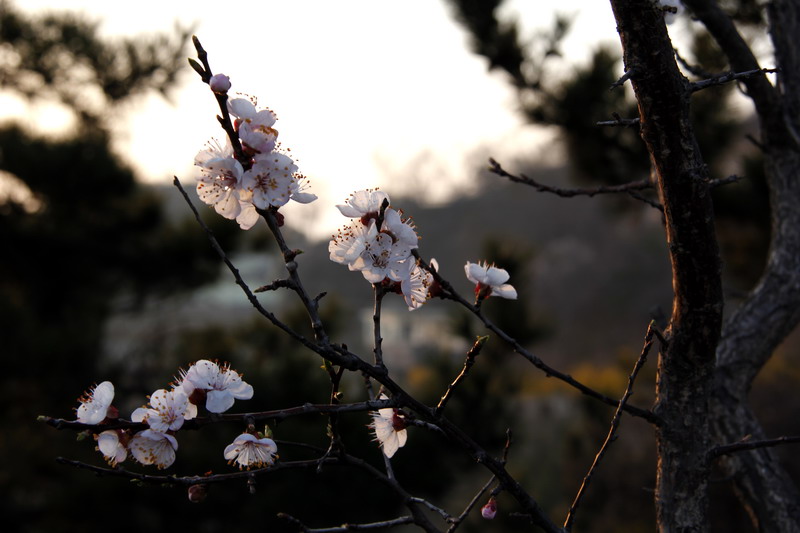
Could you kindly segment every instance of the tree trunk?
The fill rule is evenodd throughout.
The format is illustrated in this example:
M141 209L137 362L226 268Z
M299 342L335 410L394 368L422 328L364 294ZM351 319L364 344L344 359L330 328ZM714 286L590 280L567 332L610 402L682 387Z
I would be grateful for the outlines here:
M657 184L666 222L666 231L673 276L673 309L668 333L669 345L659 355L655 412L662 420L656 431L658 453L656 507L659 530L665 532L706 532L708 525L708 472L707 452L710 446L708 412L716 349L721 327L722 301L719 252L716 240L707 169L703 162L689 117L690 87L678 69L662 13L654 2L647 0L611 0L623 48L626 71L634 70L631 80L639 106L642 137L646 144L657 176Z
M800 127L800 46L796 40L800 30L800 6L793 0L773 0L768 6L770 32L775 50L781 91L772 86L764 75L743 81L758 113L770 196L772 231L768 264L760 281L737 311L726 322L717 354L718 362L711 401L712 431L716 444L730 444L749 435L751 439L768 438L748 405L747 395L755 378L778 346L800 321L800 209L800 157L798 131ZM800 493L771 450L763 449L721 458L724 475L733 478L737 494L758 528L765 532L800 532ZM706 27L725 53L734 71L745 71L759 68L758 62L730 19L715 2L708 0L683 0L685 4Z

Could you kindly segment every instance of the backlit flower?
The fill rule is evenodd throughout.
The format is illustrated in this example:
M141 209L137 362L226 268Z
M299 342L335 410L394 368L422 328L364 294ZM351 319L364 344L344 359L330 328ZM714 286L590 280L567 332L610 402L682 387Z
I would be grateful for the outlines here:
M228 141L224 147L215 141L211 141L205 150L200 151L195 158L195 165L202 168L202 175L197 178L196 190L199 198L206 204L214 207L217 213L228 219L236 219L241 210L238 196L244 171L240 162L233 157L233 150Z
M276 121L276 115L269 109L257 110L253 101L246 98L236 98L228 101L229 112L235 117L234 126L238 132L240 140L246 148L260 154L266 154L274 150L278 133L273 127Z
M152 430L160 432L176 431L182 427L184 420L191 417L186 415L190 404L188 397L182 389L176 389L169 391L160 388L149 397L150 408L141 407L135 410L130 418L134 422L146 422Z
M398 449L406 444L407 438L406 422L397 409L393 408L385 408L371 414L373 421L369 426L375 431L375 438L379 443L386 457L390 458L395 454ZM389 399L385 394L381 394L380 399Z
M505 282L509 280L509 275L507 271L485 263L473 263L467 262L465 266L465 274L469 280L476 284L475 291L477 301L481 300L491 296L497 296L509 299L517 299L517 293L513 286Z
M382 191L376 190L363 190L352 193L349 198L345 200L345 204L340 204L336 206L343 215L350 218L359 218L364 225L368 225L369 220L377 217L379 213L382 203L389 200L388 195Z
M111 466L115 466L119 463L123 462L127 457L128 452L124 442L130 437L127 432L124 433L120 430L107 430L96 436L97 444L97 449L103 454L105 459Z
M114 397L114 387L112 383L108 381L104 381L84 394L78 401L82 403L77 409L77 420L82 423L87 424L98 424L107 418L109 409Z
M171 435L149 429L140 432L133 436L129 444L130 451L136 460L144 465L156 465L160 470L169 467L175 460L175 453L178 447L177 440Z
M199 360L194 364L182 375L179 386L193 404L198 405L204 401L207 411L215 413L221 413L231 408L236 399L243 400L253 398L253 387L242 380L241 375L231 369L227 364L221 367L217 363L207 360Z
M401 291L409 310L414 310L420 308L427 300L429 296L428 292L429 288L433 282L433 276L427 271L419 266L416 261L409 259L407 262L408 274L404 275L401 281ZM431 263L432 265L436 262L432 259Z
M259 468L272 465L275 461L277 450L277 446L273 440L269 438L260 438L248 433L243 433L236 438L233 443L227 446L224 451L224 457L230 464L237 463L240 469L254 467Z
M243 187L252 192L252 204L261 209L265 209L270 206L281 207L289 201L292 191L292 186L295 179L294 175L298 169L292 159L281 153L274 152L265 157L259 157L252 168L244 173L243 182Z

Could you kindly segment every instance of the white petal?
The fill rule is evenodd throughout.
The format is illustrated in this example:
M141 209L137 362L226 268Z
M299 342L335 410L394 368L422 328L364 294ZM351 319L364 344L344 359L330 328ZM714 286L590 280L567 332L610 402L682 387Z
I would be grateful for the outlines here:
M302 193L296 192L291 195L291 199L299 203L303 204L307 204L317 200L318 197L312 193Z
M242 98L228 100L228 108L231 114L239 118L243 118L244 119L252 117L256 115L256 109L252 102L248 99Z
M233 394L226 390L220 391L212 390L208 392L206 400L206 407L209 412L216 413L221 413L226 411L232 407L235 400Z
M506 284L499 287L493 287L492 290L491 295L513 300L517 299L517 293L515 289L512 285Z
M489 285L493 287L502 285L509 279L509 275L506 270L494 267L489 267L486 273L485 284Z
M147 417L149 410L145 407L138 407L131 415L131 422L144 422Z

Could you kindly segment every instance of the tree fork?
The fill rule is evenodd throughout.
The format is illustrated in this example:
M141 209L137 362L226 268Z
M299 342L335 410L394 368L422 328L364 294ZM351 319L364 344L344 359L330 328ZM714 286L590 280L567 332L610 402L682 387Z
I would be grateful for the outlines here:
M673 277L673 307L669 330L670 343L659 355L655 412L664 422L656 430L658 459L656 494L656 508L659 531L670 532L706 531L708 527L708 450L711 445L708 426L709 396L721 326L723 302L720 274L721 265L715 233L708 171L702 159L689 117L691 86L678 69L661 10L654 0L611 0L622 45L626 70L637 70L631 81L639 107L641 136L646 144L656 173L659 196L664 209L666 232Z

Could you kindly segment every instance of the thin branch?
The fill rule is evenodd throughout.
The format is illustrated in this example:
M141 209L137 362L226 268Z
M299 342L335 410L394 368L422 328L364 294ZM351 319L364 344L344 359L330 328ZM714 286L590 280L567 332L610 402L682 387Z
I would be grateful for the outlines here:
M712 78L691 83L689 89L692 93L712 87L735 81L744 80L760 74L772 73L777 72L777 69L762 68L739 72L730 72L712 77Z
M467 517L471 511L486 492L496 481L496 476L492 476L486 484L478 491L459 516L451 521L453 523L447 531L447 533L453 533ZM504 465L507 461L509 451L512 441L512 433L509 428L506 433L507 437L503 452L502 462Z
M432 511L438 514L447 522L452 522L453 518L448 512L440 508L428 501L424 499L416 497L412 497L409 501L423 505Z
M579 196L587 196L592 197L601 194L628 193L631 191L649 189L653 186L649 179L644 179L631 182L625 184L609 186L602 186L594 188L582 188L568 189L555 187L543 184L523 174L515 175L508 172L494 159L490 157L489 162L490 165L489 170L498 175L509 179L510 181L531 186L538 191L551 193L564 198Z
M704 78L712 78L715 76L698 65L690 64L686 59L681 56L677 49L674 49L675 56L678 63L682 66L693 75Z
M751 441L746 439L732 444L716 446L708 452L709 459L714 459L721 456L742 451L746 451L769 447L780 446L778 445L800 443L800 436L784 436L773 439Z
M440 297L458 302L480 320L488 330L496 334L519 354L544 373L548 377L553 377L569 385L584 394L611 406L618 407L619 401L609 397L583 384L572 377L549 366L538 357L520 345L518 341L497 326L486 317L479 308L463 298L453 287L451 283L445 279L428 264L419 254L417 250L413 250L412 253L422 268L431 273L437 283L441 286L442 292ZM655 425L660 425L660 418L651 411L625 404L623 410L629 414L640 417Z
M182 186L177 176L174 176L173 184L178 189L193 213L196 220L201 227L206 233L212 247L234 276L235 281L240 287L253 307L273 324L281 329L291 337L312 350L318 353L319 348L302 335L296 332L275 317L275 315L268 311L263 307L258 299L243 279L238 269L234 266L208 226L203 221L188 195Z
M251 159L245 155L237 132L231 120L227 105L228 97L226 93L220 93L214 92L221 114L217 117L218 121L230 140L236 159L242 164L244 169L248 170L252 165ZM193 43L197 52L198 58L202 63L202 68L194 61L190 59L189 62L192 67L200 76L204 83L209 84L213 75L208 60L208 55L202 46L197 36L192 36Z
M385 365L383 361L382 350L381 321L381 305L385 292L380 283L375 283L373 286L374 297L373 320L373 342L374 362L376 366L385 368Z
M446 392L441 398L437 406L434 411L435 416L439 416L449 400L452 392L459 383L464 380L467 374L473 365L483 346L488 339L488 336L481 336L483 337L478 337L473 345L467 353L464 365L460 373L456 378L447 388Z
M613 113L612 116L615 120L607 121L600 121L596 122L596 126L610 126L614 127L619 126L629 127L636 126L640 124L640 120L638 117L634 118L626 119L621 118L617 113Z
M403 516L390 520L385 521L361 524L344 524L338 527L322 528L309 528L299 520L285 513L279 513L278 517L283 519L295 526L303 533L342 533L352 531L358 531L392 527L415 523L414 517L409 516Z
M612 90L623 85L627 81L633 78L636 74L636 68L632 68L627 71L616 81L610 86L609 90Z
M589 470L584 479L569 510L563 527L566 531L570 531L573 523L575 514L580 504L582 498L591 480L594 473L599 465L611 443L615 440L624 407L632 393L635 380L639 372L646 360L648 354L653 344L654 328L652 322L647 331L643 348L628 379L627 387L621 399L612 419L609 431Z
M312 404L308 403L301 406L277 410L243 413L223 413L208 417L198 417L191 420L186 420L181 428L183 430L191 430L217 423L233 423L246 424L250 421L254 422L267 421L278 422L296 416L315 414L324 414L371 411L396 406L396 401L389 399L346 404ZM109 423L97 424L86 424L73 420L67 420L45 416L41 416L37 419L59 430L88 431L92 433L98 433L113 429L126 429L137 431L148 429L148 425L144 423L131 422L123 419L118 419Z

